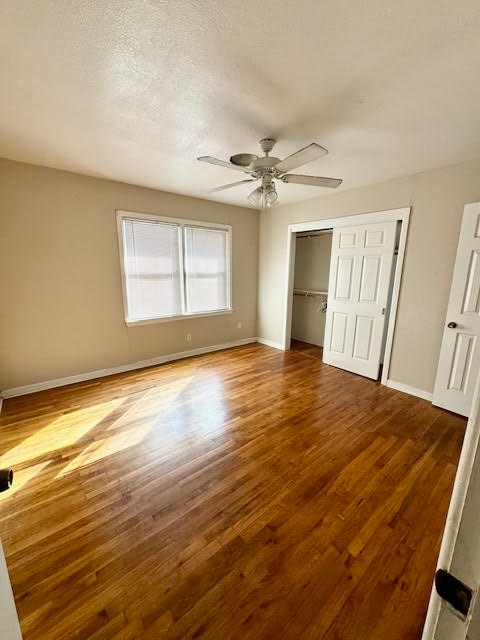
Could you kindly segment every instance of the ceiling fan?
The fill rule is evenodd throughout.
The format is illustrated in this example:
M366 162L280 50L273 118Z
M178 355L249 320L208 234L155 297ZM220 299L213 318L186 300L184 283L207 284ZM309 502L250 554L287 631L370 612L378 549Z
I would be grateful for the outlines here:
M259 141L265 155L261 157L252 154L242 153L231 156L230 161L225 161L209 156L202 156L197 160L240 171L249 174L250 178L211 189L208 193L213 193L242 184L254 181L261 180L261 185L252 191L247 198L255 207L268 208L275 206L278 202L278 196L275 186L274 180L278 179L285 183L292 183L332 188L336 188L342 183L341 179L292 174L287 173L290 171L315 160L327 154L327 150L316 143L312 143L292 154L283 160L269 155L276 143L274 139L266 138Z

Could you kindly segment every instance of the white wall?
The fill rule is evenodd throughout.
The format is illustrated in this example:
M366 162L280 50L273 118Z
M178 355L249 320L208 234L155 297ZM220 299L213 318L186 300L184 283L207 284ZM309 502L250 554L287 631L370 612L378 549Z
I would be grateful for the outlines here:
M259 323L259 337L281 344L283 337L282 328L285 300L287 226L291 223L411 206L412 210L402 281L389 377L398 382L430 392L433 388L464 203L480 201L480 159L359 189L348 190L295 204L282 206L262 213L260 220Z
M0 161L0 390L127 364L179 352L256 336L256 313L258 265L258 211L248 209L6 160ZM232 224L233 292L234 313L215 317L192 318L134 327L125 326L115 209ZM192 334L192 341L187 343L186 333Z
M328 233L315 236L301 236L296 238L296 253L294 279L294 287L299 289L327 291L330 267L332 235ZM292 322L292 337L305 342L323 347L326 314L321 311L322 297L309 297L293 295Z

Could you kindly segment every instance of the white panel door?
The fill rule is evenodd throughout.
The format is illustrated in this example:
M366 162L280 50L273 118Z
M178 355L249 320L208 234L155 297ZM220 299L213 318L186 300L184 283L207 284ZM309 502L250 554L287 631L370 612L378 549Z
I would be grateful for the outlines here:
M14 598L10 582L6 563L2 546L0 542L0 636L1 640L22 640L22 636L15 605Z
M473 392L480 368L480 202L465 206L451 288L450 295L433 396L433 404L465 416L469 415L472 402Z
M386 310L395 244L396 221L335 228L333 234L323 361L328 364L374 379L378 379Z
M422 640L480 640L480 603L479 596L480 574L480 538L478 528L480 505L480 379L476 384L473 392L471 414L468 422L454 485L438 561L437 568L449 572L472 590L472 598L468 613L464 616L441 598L433 586Z

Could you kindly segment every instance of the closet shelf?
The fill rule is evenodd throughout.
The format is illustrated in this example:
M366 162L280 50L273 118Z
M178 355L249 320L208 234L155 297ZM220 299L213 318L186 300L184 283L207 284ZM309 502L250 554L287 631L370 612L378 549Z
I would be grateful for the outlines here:
M321 296L323 297L328 296L328 292L326 291L299 289L295 288L293 291L294 296L295 295L312 296Z

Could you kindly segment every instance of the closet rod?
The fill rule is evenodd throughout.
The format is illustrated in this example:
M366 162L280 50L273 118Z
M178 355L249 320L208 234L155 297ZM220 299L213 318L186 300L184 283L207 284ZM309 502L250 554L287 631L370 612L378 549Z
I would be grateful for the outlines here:
M318 237L324 235L332 235L333 231L331 230L328 230L324 231L320 231L309 233L297 233L296 237L299 239L313 238Z
M328 296L328 292L326 291L310 290L298 289L294 289L293 292L294 295L312 296L312 297L316 296L320 296L324 297Z

